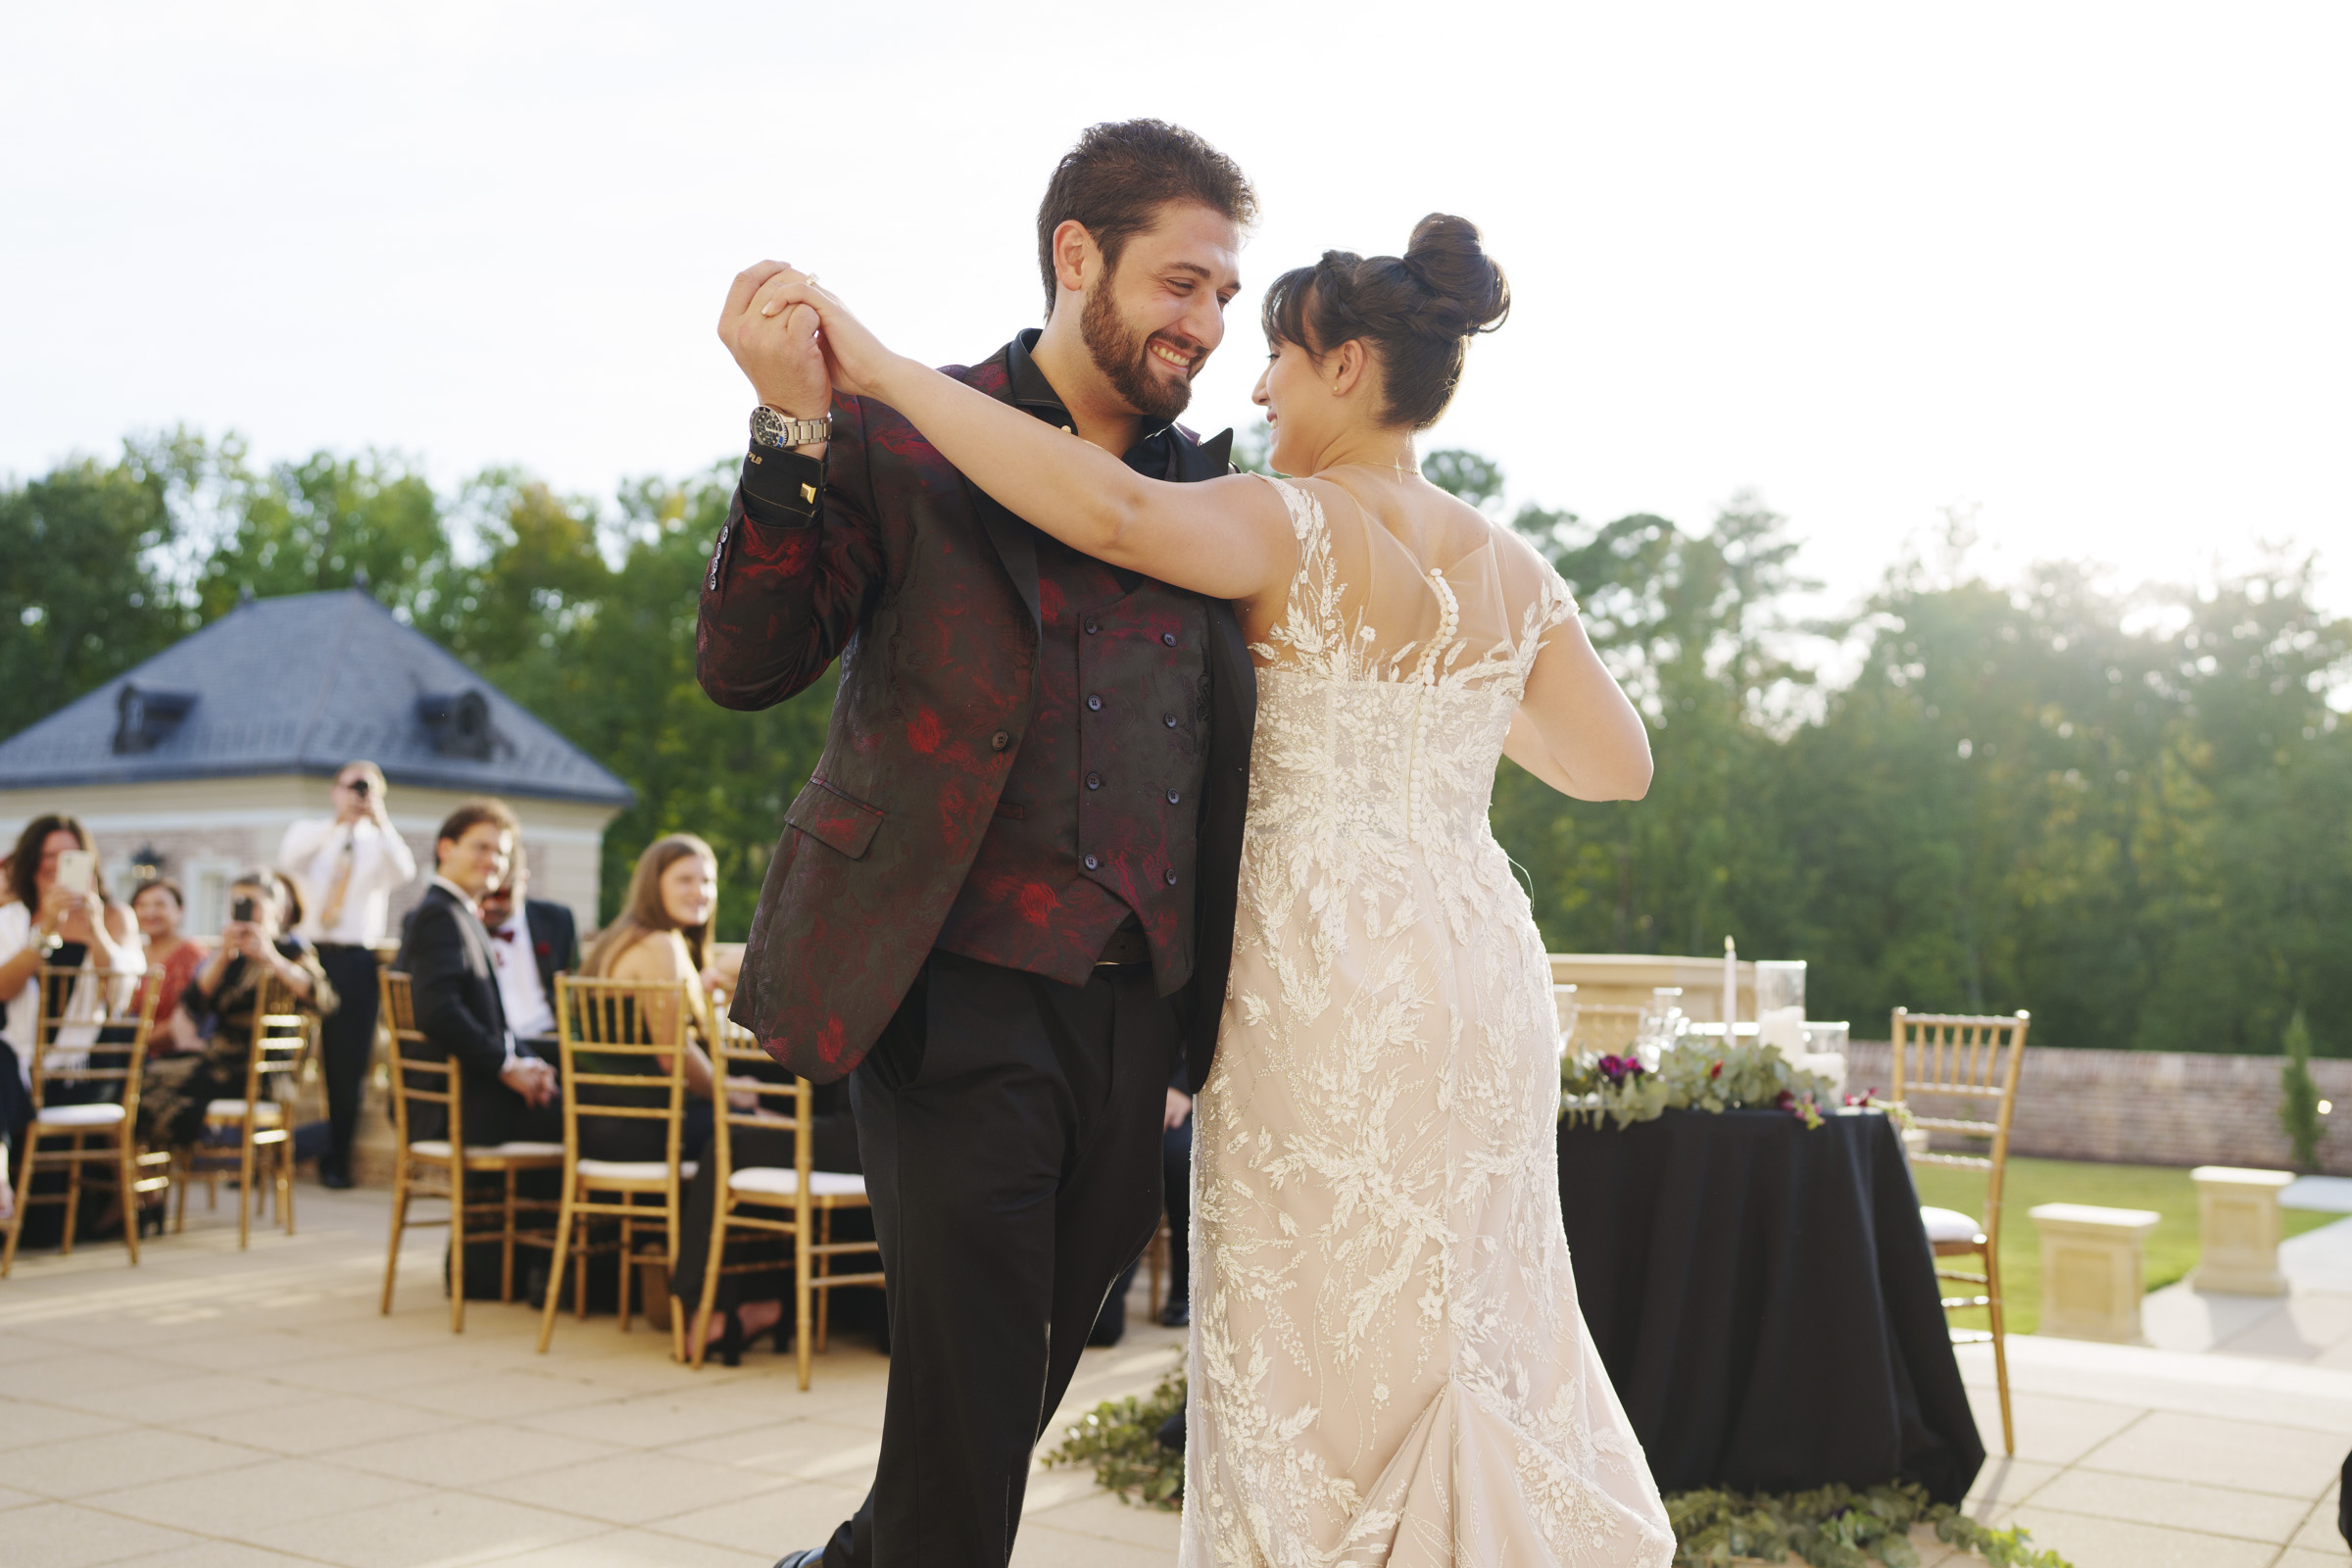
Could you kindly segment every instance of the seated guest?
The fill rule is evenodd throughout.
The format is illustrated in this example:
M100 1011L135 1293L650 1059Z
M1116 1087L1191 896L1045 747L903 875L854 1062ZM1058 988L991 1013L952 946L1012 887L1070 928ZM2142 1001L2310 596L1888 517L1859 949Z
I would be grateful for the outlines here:
M144 883L132 897L130 908L144 940L147 969L132 1004L134 1011L144 1008L149 991L157 992L149 1048L151 1058L179 1054L203 1049L190 1014L179 1006L180 997L207 954L207 947L181 933L184 904L178 884L166 876Z
M709 932L716 905L716 859L706 843L692 834L673 834L657 841L643 853L634 871L622 912L596 938L582 970L585 977L660 983L684 982L687 1000L685 1080L690 1102L681 1140L681 1158L696 1158L709 1132L712 1075L710 1059L700 1042L710 1038L710 1011L703 976L712 968ZM580 1125L582 1152L590 1157L622 1160L663 1159L667 1133L661 1123L645 1119L584 1118ZM596 1070L668 1072L671 1065L666 1056L617 1058ZM662 1104L662 1091L607 1090L605 1102ZM676 1026L671 1018L657 1015L649 1021L662 1035Z
M439 826L434 845L436 870L409 921L395 967L411 975L416 1024L435 1057L461 1063L466 1144L481 1147L513 1141L559 1143L563 1137L555 1065L517 1038L508 1024L490 937L481 922L476 901L505 878L513 856L517 823L504 803L483 799L461 806ZM433 1137L439 1130L427 1115L412 1122L412 1137ZM419 1103L412 1111L425 1113L434 1107Z
M29 1090L32 1046L43 1003L35 973L40 967L76 968L86 965L121 975L138 975L146 964L129 909L107 899L103 875L92 864L86 886L71 889L59 881L61 858L70 852L94 853L94 839L74 817L53 813L33 817L21 832L9 859L12 900L0 907L0 1067L9 1083L0 1089L0 1138L16 1149L31 1112ZM54 1015L97 1017L99 998L89 979L74 981L73 995L49 998ZM60 1030L51 1047L85 1050L96 1041L96 1027ZM102 1080L53 1086L55 1099L73 1100L80 1089L95 1094L107 1089Z
M703 839L676 833L651 844L637 862L623 911L594 944L584 968L589 975L627 980L683 981L687 987L690 1037L708 1041L713 1031L709 989L732 987L736 964L713 956L709 938L717 897L715 857ZM702 1277L710 1247L714 1200L714 1166L705 1157L688 1192L673 1288L690 1311L700 1299ZM714 1073L702 1047L689 1044L685 1072L692 1099L681 1147L687 1157L700 1153L709 1132ZM733 1128L734 1158L738 1166L793 1162L790 1133ZM612 1135L640 1146L616 1157L660 1158L662 1128L653 1122L612 1122ZM747 1304L728 1342L739 1348L739 1334L771 1329L781 1316L781 1301L772 1298ZM756 1109L758 1102L746 1093L735 1100L738 1110ZM595 1124L583 1122L583 1141Z
M557 1026L553 1004L558 974L574 970L578 958L575 926L571 910L564 905L528 898L529 875L526 853L518 842L506 877L484 895L479 908L491 945L502 1001L510 1028L540 1055L554 1060Z
M201 1046L195 1052L149 1060L143 1080L138 1123L145 1142L158 1146L188 1146L202 1138L206 1104L215 1099L242 1099L245 1095L254 1022L266 980L281 981L303 1011L330 1015L339 1002L315 954L303 941L281 930L282 906L274 873L259 868L238 877L228 889L232 916L217 949L199 964L177 1001Z

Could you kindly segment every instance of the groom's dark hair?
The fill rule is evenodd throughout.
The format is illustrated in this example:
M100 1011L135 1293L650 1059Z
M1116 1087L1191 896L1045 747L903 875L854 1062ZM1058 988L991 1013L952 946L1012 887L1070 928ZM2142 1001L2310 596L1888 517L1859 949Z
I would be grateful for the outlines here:
M1152 226L1163 205L1188 202L1214 210L1243 229L1254 222L1258 203L1252 186L1238 165L1195 133L1154 118L1091 125L1057 165L1038 213L1039 259L1049 317L1057 296L1052 238L1061 223L1074 220L1087 229L1112 271L1127 240Z

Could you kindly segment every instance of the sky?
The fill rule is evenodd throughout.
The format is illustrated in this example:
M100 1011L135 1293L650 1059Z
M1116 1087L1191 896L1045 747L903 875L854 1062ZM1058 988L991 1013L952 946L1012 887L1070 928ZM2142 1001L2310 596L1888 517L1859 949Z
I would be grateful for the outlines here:
M1087 122L1154 114L1195 127L1250 171L1264 201L1225 343L1198 379L1191 423L1209 431L1251 420L1261 285L1327 247L1392 253L1430 210L1473 218L1512 278L1513 317L1473 351L1463 393L1426 445L1470 447L1503 464L1512 495L1598 519L1651 511L1697 529L1743 490L1788 515L1830 601L1860 599L1897 558L1968 518L1978 566L2000 577L2054 557L2105 563L2121 585L2243 569L2269 541L2322 551L2325 599L2352 611L2352 10L2339 4L1835 6L1252 4L1216 10L910 3L824 8L701 4L82 4L0 8L0 471L24 476L158 427L241 431L261 459L376 447L414 456L443 484L496 463L588 495L738 453L752 397L713 333L730 275L765 256L815 270L896 347L943 364L981 357L1041 315L1033 213L1052 164Z

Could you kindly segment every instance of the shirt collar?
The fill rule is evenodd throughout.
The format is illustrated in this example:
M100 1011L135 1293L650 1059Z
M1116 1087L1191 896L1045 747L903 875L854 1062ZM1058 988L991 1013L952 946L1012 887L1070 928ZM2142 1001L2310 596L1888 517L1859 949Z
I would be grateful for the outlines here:
M429 876L429 885L441 888L456 898L466 907L478 915L479 911L472 897L460 887L437 872Z
M1033 347L1042 336L1042 328L1032 327L1018 332L1005 349L1009 401L1048 421L1071 430L1075 423L1061 399L1033 359ZM1129 462L1145 448L1163 439L1172 427L1172 422L1152 423L1147 419L1140 427L1137 441L1125 457Z

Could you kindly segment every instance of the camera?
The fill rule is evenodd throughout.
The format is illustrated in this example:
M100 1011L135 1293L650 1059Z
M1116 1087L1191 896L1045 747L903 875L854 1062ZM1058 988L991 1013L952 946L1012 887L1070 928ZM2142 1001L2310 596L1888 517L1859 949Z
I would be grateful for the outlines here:
M364 798L370 794L371 780L368 777L363 775L350 781L348 786L354 794Z
M251 896L241 896L232 901L230 913L233 921L249 923L255 919L256 902Z

